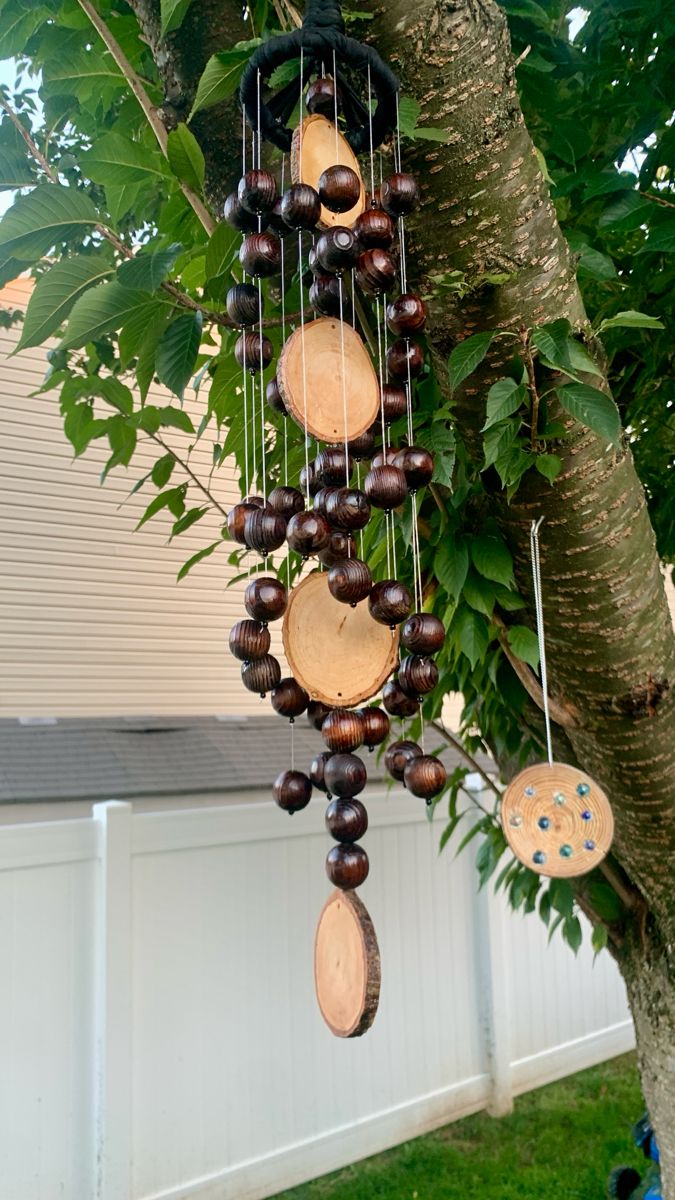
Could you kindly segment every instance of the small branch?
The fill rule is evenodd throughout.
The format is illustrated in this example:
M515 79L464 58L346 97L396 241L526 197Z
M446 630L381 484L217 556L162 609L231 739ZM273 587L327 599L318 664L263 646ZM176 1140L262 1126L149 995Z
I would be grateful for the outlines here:
M273 5L278 16L283 28L288 27L300 28L302 24L302 18L293 4L288 0L273 0ZM283 15L285 12L287 22L286 27L283 23Z
M508 627L495 611L492 620L498 627L498 637L500 645L511 666L530 697L539 708L544 712L544 699L543 692L540 682L530 667L514 653L508 641L507 632ZM580 724L576 711L570 706L559 703L549 695L548 701L550 716L554 722L564 728L578 728Z
M599 869L625 906L629 910L635 909L641 897L639 892L635 889L628 887L615 867L608 857L599 864Z
M14 127L16 128L27 145L31 154L39 164L52 182L58 183L58 178L52 167L39 149L29 133L23 125L15 111L4 98L0 91L0 107L5 111Z
M574 892L574 899L578 906L591 922L596 925L602 926L606 929L608 937L618 949L623 945L623 939L612 926L602 919L585 897L577 892Z
M531 450L536 451L540 398L537 388L533 356L529 344L529 336L526 330L522 330L521 342L528 380L528 389L531 399Z
M432 728L457 750L468 763L474 772L480 776L488 789L492 791L497 799L501 799L501 792L494 782L477 761L465 748L460 739L448 731L441 719L430 723ZM493 815L482 809L489 816ZM478 807L483 807L478 803Z
M187 475L202 492L213 506L227 520L228 513L215 498L207 487L194 473L186 461L181 458L171 447L167 445L159 435L155 434L149 434L150 438L158 444L166 453L170 454Z
M659 205L672 209L675 209L675 203L664 198L656 195L648 191L639 190L638 194L654 202Z

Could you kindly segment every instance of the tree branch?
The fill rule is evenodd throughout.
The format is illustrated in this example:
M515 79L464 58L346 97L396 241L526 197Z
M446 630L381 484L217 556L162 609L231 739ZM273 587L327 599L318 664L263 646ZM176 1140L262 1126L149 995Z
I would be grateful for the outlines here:
M432 728L437 732L462 755L471 767L473 771L479 775L489 790L491 790L497 799L501 799L501 792L494 782L477 761L465 748L460 739L448 731L441 720L437 720L430 723Z
M496 612L492 616L493 621L498 627L498 640L503 651L518 678L530 697L539 708L544 712L544 697L543 690L539 681L534 673L528 665L514 653L508 641L507 633L508 627ZM580 722L576 711L572 706L563 704L552 698L549 693L548 702L549 712L553 721L564 728L579 728Z
M159 445L166 453L170 454L187 475L206 497L216 510L220 512L223 517L227 519L228 513L194 472L186 461L179 456L158 434L150 434L149 437Z

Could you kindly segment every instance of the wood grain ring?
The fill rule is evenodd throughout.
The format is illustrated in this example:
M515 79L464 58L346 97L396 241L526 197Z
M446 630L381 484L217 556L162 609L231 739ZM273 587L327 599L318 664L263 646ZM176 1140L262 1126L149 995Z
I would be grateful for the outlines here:
M322 205L319 223L321 228L330 228L336 225L351 227L360 215L365 211L366 203L365 189L358 161L347 141L338 130L336 147L336 126L322 114L313 114L304 119L296 128L293 135L291 150L291 171L292 183L309 183L318 193L320 177L325 169L335 165L349 166L357 174L361 183L360 197L353 208L343 213L332 212Z
M609 851L612 842L614 826L612 810L606 795L587 773L569 765L541 763L526 768L513 779L502 796L501 819L505 836L514 855L525 865L541 875L560 878L573 878L587 873L599 864Z
M308 432L318 440L330 443L345 441L345 407L347 416L347 440L352 441L366 432L377 418L380 400L377 376L369 355L358 333L349 325L336 318L319 318L294 331L283 346L277 365L277 382L282 399L291 416L302 429L305 424L305 399ZM344 356L345 395L343 397L343 345Z
M381 975L379 949L373 924L366 907L354 892L336 890L329 898L320 915L315 936L314 961L315 988L319 1007L326 1024L337 1037L347 1038L362 1036L372 1024L378 1008Z

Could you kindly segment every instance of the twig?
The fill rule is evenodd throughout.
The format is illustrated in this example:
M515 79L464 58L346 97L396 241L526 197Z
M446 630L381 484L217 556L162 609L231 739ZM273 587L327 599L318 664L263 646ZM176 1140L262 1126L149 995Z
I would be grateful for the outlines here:
M602 919L582 893L574 892L574 898L577 904L582 911L592 923L603 927L606 929L608 937L618 949L623 945L623 938L607 922Z
M529 666L514 653L508 641L507 633L508 627L495 611L492 620L498 627L498 640L503 651L514 671L530 697L539 708L544 712L544 699L542 687L536 676ZM550 716L557 724L564 728L578 728L580 723L575 710L569 705L563 705L549 695L548 701Z
M296 28L300 28L302 24L302 18L300 14L293 4L288 0L273 0L275 10L281 19L280 11L286 11L290 24Z
M501 795L500 791L494 782L471 754L465 748L460 739L448 731L441 720L430 722L432 728L438 733L464 757L475 773L479 775L488 789L492 791L496 798L500 799ZM483 809L486 815L492 816L487 811Z
M657 204L668 208L675 209L675 203L666 199L663 197L657 196L650 192L643 190L639 190L638 194L653 201Z
M528 389L530 393L531 401L531 450L536 451L540 398L537 388L533 356L529 344L529 334L525 329L521 335L521 340L528 381Z
M630 910L635 908L641 895L635 890L630 890L626 885L613 865L610 859L606 858L599 865L600 870L612 887L625 906Z
M212 505L227 519L228 513L216 499L209 490L195 474L186 461L181 458L171 447L167 445L159 435L155 434L149 434L150 438L163 448L165 452L171 455L178 464L207 498Z

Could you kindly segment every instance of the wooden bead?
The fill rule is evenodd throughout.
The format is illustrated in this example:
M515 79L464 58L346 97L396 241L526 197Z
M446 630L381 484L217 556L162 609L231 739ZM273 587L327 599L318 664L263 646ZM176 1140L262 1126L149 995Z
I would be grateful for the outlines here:
M332 884L342 890L351 890L360 886L366 880L369 870L369 864L368 857L365 851L359 844L347 845L339 844L331 848L326 858L326 873Z
M394 626L404 621L409 614L412 602L411 594L406 586L397 580L387 580L374 584L369 597L369 610L373 619L383 624Z
M272 706L277 713L292 720L306 711L309 701L309 697L307 693L293 677L289 676L281 679L279 684L274 688L271 694L271 700Z
M267 220L268 227L282 240L289 235L291 231L282 216L282 197L278 195L273 207L265 216Z
M244 501L237 504L230 509L227 516L227 526L229 535L232 539L240 544L245 545L245 521L248 514L257 508L257 505Z
M356 488L343 487L331 489L326 499L326 517L335 528L350 531L363 529L367 524L371 514L371 506L364 492Z
M333 487L322 487L316 494L313 500L313 510L323 516L328 520L327 507L328 498L340 489Z
M407 739L403 739L391 743L384 754L385 767L389 774L399 782L403 781L405 767L413 758L422 756L423 752L419 744Z
M307 264L309 269L313 276L317 276L322 274L322 269L317 260L315 244L309 248L307 259Z
M301 469L299 478L300 482L300 487L303 492L309 491L310 496L314 497L322 487L322 481L318 478L314 462L310 462L308 468L304 467Z
M407 484L405 475L400 468L392 465L373 466L366 476L364 483L364 489L368 498L373 505L386 511L390 511L400 505L407 496Z
M315 189L306 183L295 183L283 195L281 203L281 212L283 220L291 230L313 230L318 222L321 211L321 202Z
M386 250L376 247L364 251L359 255L356 264L356 282L367 294L375 296L391 291L396 283L396 266L392 255Z
M243 327L255 324L259 318L259 302L258 291L252 284L243 282L235 285L229 289L226 298L226 308L228 316L239 326Z
M319 788L322 792L327 792L324 775L325 771L325 764L331 756L331 751L323 751L314 757L310 766L309 776L313 786Z
M372 586L372 574L366 563L356 558L345 558L331 566L328 575L328 587L331 594L339 602L349 604L353 606L369 596Z
M399 339L389 347L386 358L388 372L395 379L417 378L422 372L424 365L424 356L421 347L415 342Z
M394 240L395 232L395 227L391 217L382 210L377 208L369 208L359 216L354 224L353 228L361 246L364 250L374 248L389 249Z
M258 232L247 235L240 248L239 259L242 267L249 274L255 277L266 277L275 274L279 268L280 262L280 241L275 234L268 232Z
M334 121L335 116L336 96L336 87L332 77L324 76L316 79L309 87L307 91L305 101L308 111L312 114L318 113ZM339 112L339 90L337 99Z
M286 534L286 520L278 514L270 510L256 509L247 513L244 523L244 540L247 547L263 554L267 554L277 549L283 544Z
M387 324L391 332L398 336L421 332L425 327L427 316L427 309L423 300L417 295L410 293L403 293L387 306L386 314Z
M382 694L383 704L387 712L392 716L402 718L408 718L413 716L418 712L419 706L417 701L404 693L397 681L391 680L384 685Z
M373 457L371 464L371 468L376 468L387 465L395 466L395 460L399 452L398 448L394 447L381 447Z
M278 513L288 521L293 515L303 510L305 506L305 500L302 494L298 489L288 486L278 486L273 489L268 498L269 507Z
M344 446L331 446L320 452L315 461L315 467L316 473L321 482L325 486L341 487L346 484L353 471L353 461L350 456L345 456Z
M253 169L246 172L239 182L237 194L240 205L248 212L257 215L270 211L273 207L277 197L277 185L274 176L268 171L264 169Z
M260 621L243 619L236 623L229 632L229 648L234 657L244 662L262 658L269 652L271 640L269 630Z
M402 215L406 215L413 211L419 199L419 189L416 181L412 175L406 173L398 172L384 180L380 190L380 197L382 206L389 215L396 218Z
M287 416L287 410L280 393L276 376L266 384L266 402L270 408L284 416Z
M345 213L355 207L359 200L361 193L361 181L356 171L345 165L336 164L323 171L319 179L318 192L321 204L331 211L337 213Z
M381 398L381 406L383 413L385 424L389 425L406 414L407 410L407 394L405 388L391 384L386 384L383 388Z
M363 721L363 742L371 750L385 740L390 731L390 722L388 716L380 707L374 706L357 710Z
M356 551L356 545L353 537L341 530L332 530L328 546L318 554L319 560L323 565L331 567L348 559L354 558Z
M224 218L230 225L240 232L245 233L252 233L259 231L259 222L265 227L266 221L264 216L259 217L246 211L239 201L237 193L233 192L227 198L224 204Z
M398 681L401 688L410 698L417 698L432 691L438 682L439 674L438 667L434 660L425 656L413 655L401 661L398 673Z
M273 354L273 347L271 342L265 335L261 336L257 331L246 331L239 336L234 346L234 355L239 366L253 373L265 370L272 360Z
M351 268L355 263L359 254L359 246L355 235L352 230L342 226L335 226L331 229L326 231L321 235L316 244L316 257L318 263L326 273L338 273Z
M287 770L278 775L273 785L273 797L276 804L282 809L291 814L306 807L311 798L312 786L311 780L303 772L292 770Z
M443 647L445 636L445 630L443 624L438 617L430 613L418 612L410 616L405 622L401 630L401 645L414 655L426 655L435 653Z
M266 507L265 501L263 496L250 494L244 497L244 503L251 505L257 508L262 508Z
M264 696L268 692L278 685L281 677L281 670L279 662L274 656L268 654L261 658L248 661L242 665L241 676L244 686L250 691Z
M363 743L363 721L358 713L347 710L335 709L327 715L322 725L321 734L328 747L334 754L350 752L358 748Z
M296 512L288 521L286 536L289 546L304 557L319 553L328 545L330 538L330 528L325 517L313 510Z
M336 276L325 274L314 276L309 289L309 300L313 310L323 316L332 317L339 317L340 309L340 283Z
M374 451L375 445L375 432L370 428L357 438L351 440L348 444L349 452L357 462L370 458Z
M326 764L324 778L329 791L339 797L352 797L362 791L367 781L367 774L364 762L357 755L346 753L333 754Z
M253 619L265 622L273 621L280 618L285 611L287 602L287 591L285 585L275 577L257 575L249 580L244 593L244 603L246 610Z
M442 792L447 780L447 772L441 761L433 755L421 755L410 760L405 767L403 779L404 784L412 794L428 801Z
M393 464L404 472L409 491L414 492L431 481L434 471L434 460L432 454L423 447L405 447L398 452Z
M314 728L320 731L324 720L328 714L332 709L326 705L319 701L310 701L307 711L307 715L310 722Z
M368 826L368 818L367 811L362 802L354 798L344 800L336 799L331 801L326 809L325 820L327 830L336 841L342 844L349 844L355 842L366 833Z

